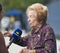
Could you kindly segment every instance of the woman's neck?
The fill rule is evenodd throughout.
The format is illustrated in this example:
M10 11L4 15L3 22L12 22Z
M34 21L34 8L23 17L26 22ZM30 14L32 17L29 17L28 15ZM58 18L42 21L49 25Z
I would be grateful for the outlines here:
M42 24L38 23L40 24L35 24L37 25L33 27L33 30L37 30L37 29L42 27Z

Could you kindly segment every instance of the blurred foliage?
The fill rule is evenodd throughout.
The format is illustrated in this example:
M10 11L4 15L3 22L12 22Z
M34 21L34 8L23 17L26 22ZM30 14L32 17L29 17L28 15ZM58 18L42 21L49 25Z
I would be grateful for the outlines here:
M40 2L38 3L43 3L43 4L47 2L49 0L0 0L0 3L2 3L4 7L4 10L7 11L13 9L15 9L25 11L28 6L34 3Z

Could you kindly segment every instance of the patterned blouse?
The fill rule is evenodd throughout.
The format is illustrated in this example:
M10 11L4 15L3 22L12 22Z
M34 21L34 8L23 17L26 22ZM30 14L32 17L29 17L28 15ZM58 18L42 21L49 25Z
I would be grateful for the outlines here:
M55 35L53 29L47 24L45 24L41 27L37 28L36 32L35 30L30 31L32 32L30 33L29 34L29 35L25 37L21 38L20 39L19 41L15 41L16 44L23 46L27 46L27 48L32 50L36 50L36 53L57 53L56 48L56 42Z

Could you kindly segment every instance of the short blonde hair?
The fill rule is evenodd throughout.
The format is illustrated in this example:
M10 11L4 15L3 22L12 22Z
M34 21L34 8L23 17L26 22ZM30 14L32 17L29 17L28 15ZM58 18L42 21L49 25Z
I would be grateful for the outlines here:
M36 4L33 4L27 8L26 13L28 16L28 12L31 10L33 10L37 12L37 19L39 22L42 21L46 22L47 18L48 10L47 6L43 6L45 5L38 3L34 3Z

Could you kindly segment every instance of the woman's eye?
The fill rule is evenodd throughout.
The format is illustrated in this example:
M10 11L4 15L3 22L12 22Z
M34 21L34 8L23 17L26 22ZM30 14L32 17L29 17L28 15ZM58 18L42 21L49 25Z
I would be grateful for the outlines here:
M29 16L32 17L32 15Z
M33 18L34 16L35 15L31 15L29 16Z

